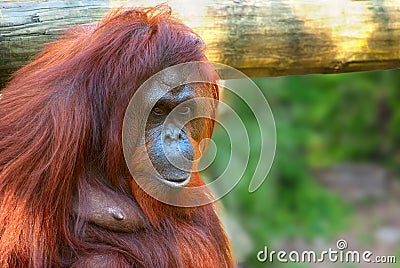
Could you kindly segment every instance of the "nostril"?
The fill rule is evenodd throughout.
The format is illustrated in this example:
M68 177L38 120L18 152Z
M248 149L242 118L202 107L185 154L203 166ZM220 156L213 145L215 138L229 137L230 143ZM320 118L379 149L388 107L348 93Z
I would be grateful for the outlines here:
M165 139L172 139L172 134L170 129L166 129L164 132L164 135Z
M164 132L164 138L165 140L169 140L176 141L182 138L181 135L180 130L176 128L166 128Z

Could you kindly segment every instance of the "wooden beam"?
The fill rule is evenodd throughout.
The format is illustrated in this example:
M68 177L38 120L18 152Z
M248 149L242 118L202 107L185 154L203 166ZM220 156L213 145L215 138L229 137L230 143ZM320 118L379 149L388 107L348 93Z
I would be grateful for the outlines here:
M208 56L210 60L230 65L243 71L251 76L274 76L317 73L334 73L356 71L379 70L400 68L400 1L396 0L363 1L339 0L280 0L236 0L230 1L216 0L180 1L172 0L168 2L178 17L202 36L208 45ZM85 0L79 1L44 0L40 1L0 1L0 83L4 83L10 73L29 61L41 47L43 43L53 40L67 27L76 24L87 23L100 20L110 8L122 6L145 6L154 5L163 1L93 1Z

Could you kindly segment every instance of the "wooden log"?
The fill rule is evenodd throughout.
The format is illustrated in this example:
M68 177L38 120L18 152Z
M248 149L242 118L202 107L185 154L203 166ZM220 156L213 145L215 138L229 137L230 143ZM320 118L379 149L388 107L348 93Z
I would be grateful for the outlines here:
M400 67L400 0L361 1L339 0L335 1L327 0L300 1L292 0L235 0L231 1L217 0L182 1L172 0L168 3L178 17L202 36L208 45L208 56L210 60L230 65L243 71L250 76L274 76L317 73L331 73L374 70L393 69ZM164 1L95 1L85 0L79 1L44 0L40 1L0 1L0 84L6 81L10 73L29 61L41 47L43 43L53 40L67 27L76 24L87 23L100 20L110 8L122 6L145 6L154 5Z

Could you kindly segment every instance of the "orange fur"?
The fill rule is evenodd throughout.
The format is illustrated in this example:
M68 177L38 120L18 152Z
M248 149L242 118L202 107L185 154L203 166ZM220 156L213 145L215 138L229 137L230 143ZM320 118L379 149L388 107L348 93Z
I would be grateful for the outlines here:
M97 27L82 26L68 32L59 40L52 43L32 62L17 72L10 83L3 91L0 100L0 267L84 267L89 264L104 263L112 267L234 267L228 241L212 205L193 208L178 208L161 203L147 195L136 185L127 168L124 160L121 141L123 116L129 100L137 88L150 76L166 67L184 62L204 60L204 45L198 36L180 22L170 16L170 10L164 6L112 11ZM147 218L145 226L135 233L116 233L88 223L72 213L71 204L74 195L80 196L80 202L85 202L85 186L89 182L94 182L101 187L112 187L118 194L123 195L138 203ZM197 184L203 183L198 174L193 174L193 182Z

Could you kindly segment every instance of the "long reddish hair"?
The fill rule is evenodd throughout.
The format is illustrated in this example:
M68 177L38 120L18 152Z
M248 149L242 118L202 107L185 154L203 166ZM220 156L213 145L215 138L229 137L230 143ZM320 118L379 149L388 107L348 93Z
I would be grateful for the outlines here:
M147 78L166 67L185 62L204 60L204 43L193 31L171 16L169 7L160 6L153 8L119 9L108 14L105 19L96 26L80 26L65 33L61 39L47 45L44 51L31 63L16 72L0 98L0 267L39 267L86 266L82 256L111 256L109 267L229 267L233 265L228 241L211 204L195 208L185 209L183 213L170 213L160 216L165 211L177 211L181 209L163 204L148 197L136 187L124 161L121 138L123 117L129 101L135 91ZM72 213L72 203L74 196L79 196L79 202L83 202L88 183L94 183L99 187L112 187L117 193L137 202L146 218L144 227L135 233L117 233L89 224Z

